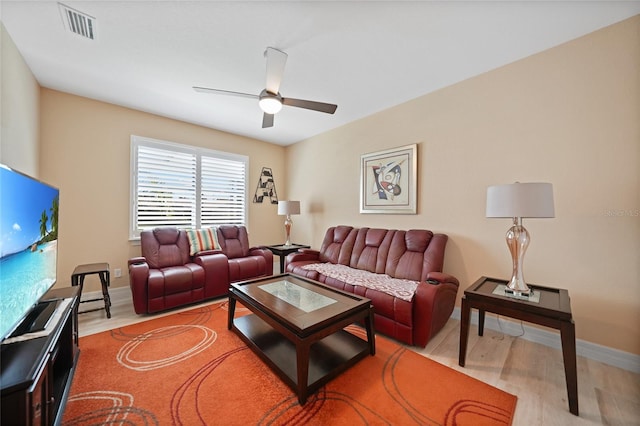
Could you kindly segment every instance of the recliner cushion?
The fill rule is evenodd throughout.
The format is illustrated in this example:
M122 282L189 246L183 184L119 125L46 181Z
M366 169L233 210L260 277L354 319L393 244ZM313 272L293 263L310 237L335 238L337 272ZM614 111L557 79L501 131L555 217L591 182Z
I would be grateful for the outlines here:
M218 241L223 252L229 259L244 257L248 256L250 247L249 246L248 234L244 226L221 226L217 228L218 237Z
M380 274L384 273L389 250L392 239L396 231L394 230L379 229L361 228L357 234L351 257L349 266L353 268Z
M260 256L247 256L247 257L231 259L228 260L229 272L229 278L231 282L235 282L253 278L260 276L267 275L267 266L264 257ZM272 269L274 265L270 265Z
M421 280L425 259L425 253L433 236L433 232L426 230L410 230L408 231L398 231L394 234L386 264L385 273L393 277L419 281Z
M319 252L321 262L328 262L338 264L349 265L351 257L352 250L355 243L357 232L352 226L336 226L328 229L326 233Z
M189 244L186 234L175 228L168 227L164 228L159 228L149 231L142 231L140 235L141 239L141 250L148 263L150 268L157 269L174 266L181 266L189 262Z

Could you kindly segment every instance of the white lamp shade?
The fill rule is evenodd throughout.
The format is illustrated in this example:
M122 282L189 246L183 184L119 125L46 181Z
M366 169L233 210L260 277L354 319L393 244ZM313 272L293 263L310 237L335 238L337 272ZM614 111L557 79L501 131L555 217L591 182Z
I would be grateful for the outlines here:
M555 217L554 207L553 190L551 183L513 183L515 184L497 185L488 187L487 191L486 212L486 217L493 218L551 218Z
M300 214L300 201L278 201L278 215L296 215Z

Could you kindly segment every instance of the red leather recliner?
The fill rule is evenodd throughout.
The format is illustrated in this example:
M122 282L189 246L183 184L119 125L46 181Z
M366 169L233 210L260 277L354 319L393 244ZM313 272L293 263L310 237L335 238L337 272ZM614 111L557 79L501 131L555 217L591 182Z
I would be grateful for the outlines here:
M185 231L170 227L166 227L141 232L141 256L129 260L129 276L135 311L138 314L152 313L224 295L227 293L229 284L227 259L222 253L213 251L201 252L192 257L189 254L189 242Z
M237 282L263 276L269 276L273 275L273 253L266 248L254 247L250 247L246 227L242 226L227 225L218 227L217 232L218 241L222 251L228 259L229 282Z

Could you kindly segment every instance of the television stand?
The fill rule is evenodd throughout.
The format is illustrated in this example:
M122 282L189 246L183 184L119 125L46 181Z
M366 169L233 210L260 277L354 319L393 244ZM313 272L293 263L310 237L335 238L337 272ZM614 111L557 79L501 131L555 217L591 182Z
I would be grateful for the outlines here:
M48 300L40 301L26 317L24 321L17 327L10 337L16 337L25 334L45 330L60 303L60 299L56 299L52 300Z
M75 371L79 355L77 327L78 287L67 287L51 290L43 296L42 301L54 300L54 304L61 299L71 299L71 303L61 307L51 326L51 332L45 336L1 345L1 356L0 375L1 397L0 424L47 425L60 424Z

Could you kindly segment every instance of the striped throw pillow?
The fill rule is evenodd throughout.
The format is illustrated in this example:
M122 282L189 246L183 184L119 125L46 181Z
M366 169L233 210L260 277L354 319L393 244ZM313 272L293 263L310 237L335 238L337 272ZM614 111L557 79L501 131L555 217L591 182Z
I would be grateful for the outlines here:
M190 255L192 256L201 251L219 249L220 247L217 238L216 228L205 228L203 229L190 229L186 231L190 246Z

